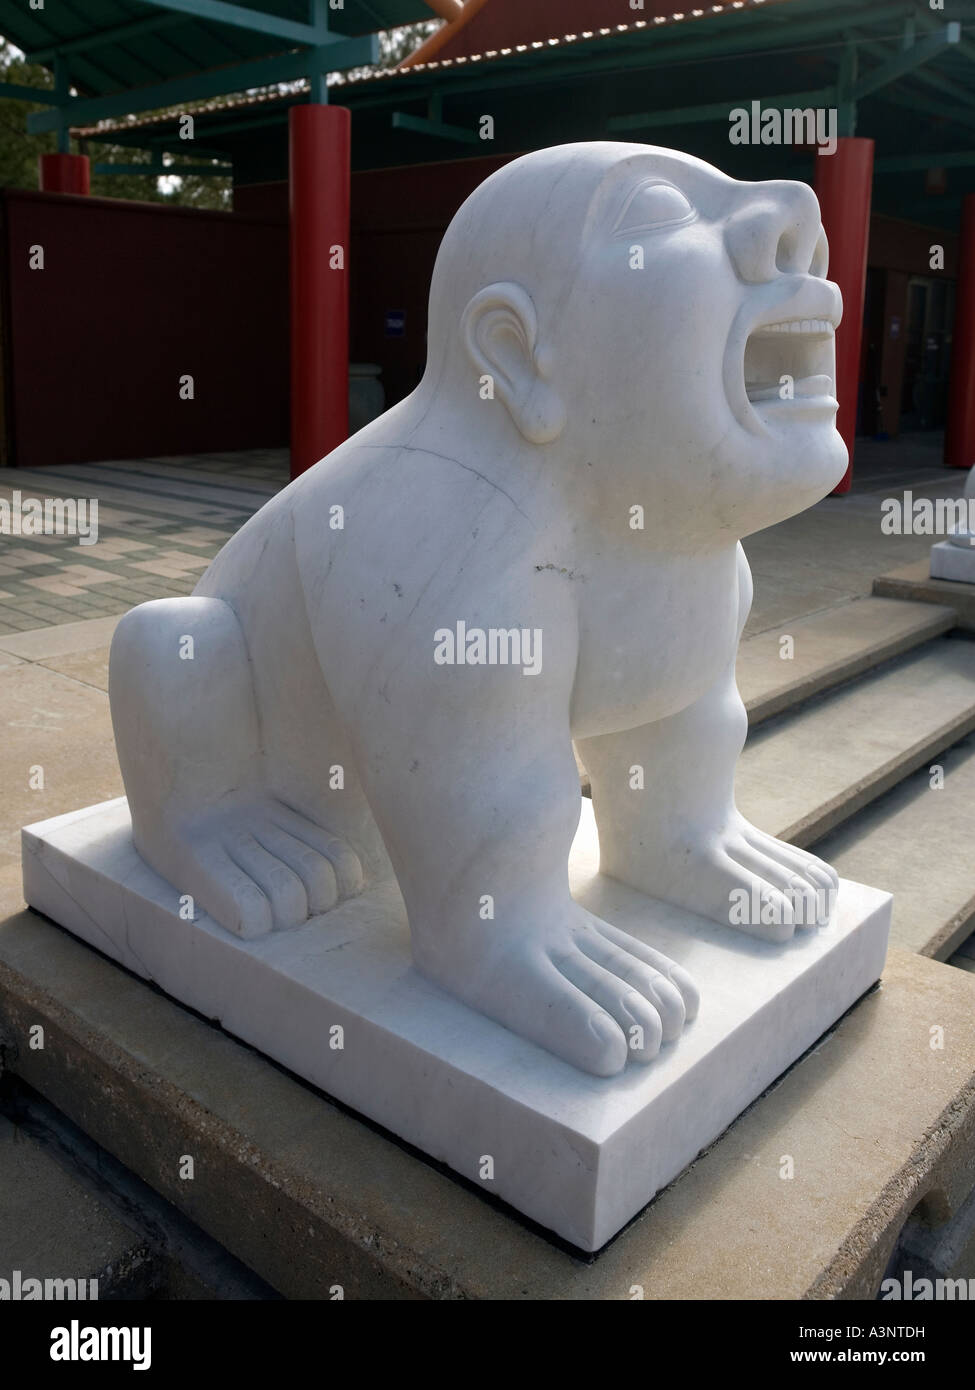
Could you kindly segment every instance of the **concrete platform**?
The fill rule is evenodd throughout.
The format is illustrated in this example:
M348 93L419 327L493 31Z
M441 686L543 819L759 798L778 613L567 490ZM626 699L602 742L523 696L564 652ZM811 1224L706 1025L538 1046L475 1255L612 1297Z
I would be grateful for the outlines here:
M956 613L958 626L967 631L975 631L975 585L933 578L930 573L930 556L925 557L880 575L873 582L873 594L877 596L911 600L951 607Z
M654 1298L721 1299L874 1298L902 1228L913 1214L935 1232L947 1229L975 1183L975 976L894 949L880 988L870 994L592 1262L576 1258L510 1217L473 1185L460 1183L33 913L23 912L0 923L0 1028L7 1064L288 1298L330 1298L339 1284L347 1298L598 1300ZM43 1022L49 1040L43 1052L28 1049L29 1028ZM180 1177L180 1158L194 1157L194 1179ZM945 1047L930 1047L934 1024L944 1029Z
M94 1296L89 1280L97 1280L97 1300L275 1301L279 1295L69 1119L8 1069L0 1079L0 1277L12 1289L13 1271L22 1272L21 1298L37 1292L37 1285L24 1289L23 1279L39 1279L44 1300L71 1295L71 1283L59 1296L58 1285L44 1282L61 1278L74 1282L80 1298Z
M816 844L816 852L843 876L883 884L894 896L891 943L943 961L953 957L953 953L975 930L975 859L957 848L970 837L972 808L975 803L975 735L971 735L933 759L944 771L944 786L933 787L930 769L926 765Z
M0 1282L0 1300L42 1296L45 1286L49 1299L64 1280L78 1298L141 1298L154 1291L158 1280L152 1252L144 1238L117 1219L111 1211L59 1164L34 1140L0 1114Z
M970 544L964 547L949 540L943 540L932 545L930 561L930 575L934 579L963 583L975 584L975 551Z
M748 712L750 728L823 692L851 680L869 670L949 631L956 623L954 611L949 607L868 597L855 600L746 639L740 646L736 672L740 694ZM787 635L793 639L793 657L783 660L781 638Z
M405 909L395 885L374 889L295 930L247 942L203 917L192 923L178 917L173 890L144 864L132 845L127 803L121 799L24 829L24 892L30 905L351 1107L493 1193L584 1252L599 1249L836 1021L881 976L890 924L890 895L843 881L833 924L821 930L801 931L784 946L759 942L601 878L592 805L586 802L569 865L573 893L587 908L686 966L703 993L700 1017L649 1066L632 1065L610 1080L586 1075L468 1008L412 969ZM329 1045L334 1027L343 1029L342 1048ZM491 1174L480 1173L484 1154L493 1160Z
M975 729L975 642L942 638L778 720L761 725L749 738L736 770L736 792L739 809L757 826L791 843L807 847Z

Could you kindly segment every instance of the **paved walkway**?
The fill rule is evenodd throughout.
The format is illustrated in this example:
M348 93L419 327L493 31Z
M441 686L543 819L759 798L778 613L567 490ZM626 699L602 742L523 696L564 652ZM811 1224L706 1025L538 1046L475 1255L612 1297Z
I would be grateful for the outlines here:
M857 441L853 491L844 496L827 498L806 512L746 539L744 544L754 576L755 600L746 632L749 636L787 623L795 619L869 594L875 577L928 556L934 536L886 535L881 530L881 503L888 497L901 498L907 489L917 497L959 497L967 477L964 471L943 468L941 435L925 433L883 443L864 438Z
M81 547L76 537L0 537L0 635L121 614L143 600L188 594L211 559L247 518L288 481L288 451L282 449L59 467L36 471L0 470L0 496L9 499L16 488L25 496L98 498L98 544ZM910 489L918 496L958 496L966 475L942 468L940 436L925 433L890 443L858 440L855 488L848 496L828 498L803 514L749 538L745 544L755 578L755 603L746 633L750 635L869 593L874 577L927 555L931 537L883 535L880 528L882 499Z
M9 500L16 489L26 498L98 498L98 544L80 545L77 536L0 536L0 635L120 614L146 600L190 593L200 574L227 539L289 479L287 450L261 450L250 452L57 467L40 470L0 470L0 497Z

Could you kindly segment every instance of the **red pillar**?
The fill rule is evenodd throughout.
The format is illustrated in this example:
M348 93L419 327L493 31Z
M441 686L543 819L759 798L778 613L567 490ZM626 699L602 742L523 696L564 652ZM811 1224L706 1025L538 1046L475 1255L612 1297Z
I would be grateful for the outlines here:
M967 469L975 464L975 193L964 198L959 249L959 270L952 347L944 462L947 466Z
M838 284L843 296L843 319L836 335L836 393L839 404L837 427L847 446L850 462L846 475L834 491L847 492L851 486L859 384L860 361L869 233L874 147L874 140L857 137L840 137L834 155L816 153L814 185L819 200L830 253L829 278Z
M344 441L348 433L348 270L350 215L350 111L345 108L311 103L290 109L291 345L291 477L296 477Z
M41 191L84 195L88 195L90 190L90 159L86 156L67 153L50 153L39 156L39 187Z

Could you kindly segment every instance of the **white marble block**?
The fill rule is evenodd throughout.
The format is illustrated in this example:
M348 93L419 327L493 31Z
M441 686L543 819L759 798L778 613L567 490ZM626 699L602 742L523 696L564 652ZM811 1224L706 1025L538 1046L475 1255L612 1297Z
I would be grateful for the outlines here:
M975 546L965 537L965 543L961 544L950 538L936 543L932 546L930 574L932 578L958 582L975 583Z
M606 1080L587 1075L462 1004L419 974L411 964L406 908L394 885L364 893L295 930L247 942L205 918L193 924L178 917L168 887L134 852L126 802L122 798L26 828L23 837L26 894L30 905L191 1007L584 1251L597 1250L713 1140L879 978L886 954L891 896L843 879L834 922L780 945L751 940L599 876L594 820L587 801L569 862L576 899L685 965L699 982L708 1004L676 1043L665 1044L655 1063Z
M953 580L958 584L975 584L975 545L960 545L950 541L936 541L930 550L930 577L934 580Z
M932 546L930 572L932 578L958 582L975 583L975 530L970 523L972 513L975 509L975 467L967 473L963 495L963 500L969 514L965 522L957 527L945 540L936 543Z

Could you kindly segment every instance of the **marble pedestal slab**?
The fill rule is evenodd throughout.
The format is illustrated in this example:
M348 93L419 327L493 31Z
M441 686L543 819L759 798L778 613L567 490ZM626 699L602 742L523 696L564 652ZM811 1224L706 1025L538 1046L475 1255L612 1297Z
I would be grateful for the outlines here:
M948 540L935 543L932 547L930 577L949 581L975 583L975 547L957 545Z
M585 803L570 862L573 893L584 905L690 968L704 995L700 1017L651 1064L605 1080L586 1075L465 1007L417 974L411 966L405 910L395 885L373 890L296 930L245 943L205 918L183 922L173 910L173 891L135 854L124 797L25 828L23 835L25 897L32 907L354 1109L377 1122L584 1251L597 1250L707 1146L881 976L891 916L891 895L843 879L833 926L804 933L782 947L757 942L599 877L597 841L590 802ZM342 1048L329 1046L337 1025L343 1029ZM493 1177L482 1179L485 1155L493 1159Z

